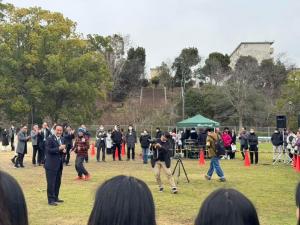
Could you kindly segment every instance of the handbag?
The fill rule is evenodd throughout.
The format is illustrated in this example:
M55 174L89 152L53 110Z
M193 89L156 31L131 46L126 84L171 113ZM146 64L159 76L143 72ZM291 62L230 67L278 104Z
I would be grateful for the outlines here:
M233 151L234 153L237 149L235 144L231 144L232 153Z

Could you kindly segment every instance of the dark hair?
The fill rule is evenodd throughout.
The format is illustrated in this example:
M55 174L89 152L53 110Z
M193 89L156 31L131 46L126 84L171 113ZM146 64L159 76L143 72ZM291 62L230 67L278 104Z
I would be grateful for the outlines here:
M154 203L152 195L146 184L142 181L136 178L128 176L121 175L110 179L103 183L98 189L96 194L94 206L89 219L88 224L89 225L156 225Z
M162 135L163 136L168 139L171 139L172 138L169 132L163 132Z
M13 177L6 173L0 170L0 197L1 195L0 202L0 225L28 225L28 221L27 208L24 196L21 188L17 182Z
M64 128L65 127L61 124L55 124L54 129L57 129L55 128L60 127Z
M214 130L211 128L206 128L206 132L212 132Z
M218 189L210 194L203 203L197 217L195 221L195 225L220 225L218 224L227 225L259 225L259 220L255 208L249 199L242 194L236 190L232 189Z
M296 207L298 208L299 216L298 221L298 225L300 225L300 182L299 182L296 189L296 196L295 194L296 202Z

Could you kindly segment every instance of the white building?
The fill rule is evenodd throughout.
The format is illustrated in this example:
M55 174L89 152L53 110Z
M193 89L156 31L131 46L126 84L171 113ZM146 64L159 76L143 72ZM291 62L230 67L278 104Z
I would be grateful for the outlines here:
M230 56L230 66L233 70L234 68L236 63L240 56L251 56L257 59L258 63L261 63L262 60L273 58L273 50L272 46L273 42L241 42L237 47L232 53Z

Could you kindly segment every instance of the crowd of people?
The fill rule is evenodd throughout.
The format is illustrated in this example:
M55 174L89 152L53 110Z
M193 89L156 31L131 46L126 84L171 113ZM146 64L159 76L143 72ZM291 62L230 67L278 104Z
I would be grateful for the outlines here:
M133 177L120 175L112 178L106 181L100 186L96 192L94 204L87 223L89 225L156 225L155 206L151 192L146 184L141 180ZM256 209L252 203L245 195L234 189L221 188L213 192L204 200L194 223L196 225L258 225L260 224ZM26 203L22 190L17 181L7 173L0 171L0 225L28 225L28 215ZM297 224L300 225L300 182L296 188L296 196L295 194Z
M216 172L221 182L226 182L225 174L220 165L220 159L235 159L237 137L240 142L240 153L245 160L245 151L249 151L252 164L258 164L258 137L252 128L249 133L244 126L238 136L234 130L230 131L226 126L222 131L218 128L199 129L198 133L195 128L178 131L175 129L171 132L162 132L158 127L153 140L145 128L139 137L132 125L129 125L127 131L121 130L119 125L115 125L113 129L106 131L103 125L100 125L96 132L95 139L95 144L97 151L96 158L97 162L106 162L106 154L111 154L113 161L117 160L122 161L122 151L127 145L127 161L136 159L135 150L138 138L141 146L142 152L143 163L147 164L150 157L151 163L160 192L164 191L164 187L161 180L161 171L167 176L173 194L178 192L171 170L171 159L176 149L184 149L186 144L191 141L195 144L200 151L204 151L210 160L210 166L205 178L211 181L214 171ZM89 152L92 136L83 123L76 131L71 126L67 125L54 124L51 129L45 121L41 127L34 125L29 133L27 127L23 125L17 134L18 143L15 151L15 155L11 160L15 168L24 168L24 156L27 152L27 142L31 139L32 149L32 164L35 166L44 166L47 180L47 189L48 205L55 206L62 201L59 197L59 192L63 168L70 165L70 152L76 153L75 168L77 175L76 180L83 180L87 181L91 179L91 175L87 170L84 164L89 162ZM274 156L279 153L284 150L292 154L291 148L298 152L300 145L300 131L296 135L289 130L282 133L276 130L271 138L272 143L274 147Z

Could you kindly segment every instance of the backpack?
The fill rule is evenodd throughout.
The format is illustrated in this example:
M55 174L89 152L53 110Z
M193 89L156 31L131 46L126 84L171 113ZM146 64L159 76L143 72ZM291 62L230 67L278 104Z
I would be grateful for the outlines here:
M219 157L220 156L226 155L225 154L225 149L223 141L219 136L218 134L217 139L218 140L215 140L216 155Z

